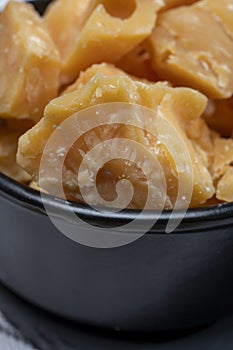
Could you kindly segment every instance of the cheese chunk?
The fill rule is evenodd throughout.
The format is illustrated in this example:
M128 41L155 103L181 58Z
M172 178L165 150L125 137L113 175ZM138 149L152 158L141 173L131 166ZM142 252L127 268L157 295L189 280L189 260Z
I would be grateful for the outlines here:
M44 108L50 100L57 96L58 91L60 67L60 59L59 54L42 21L35 11L32 5L10 1L0 16L0 118L32 119L38 121L43 115Z
M219 200L227 202L233 202L233 168L232 166L228 168L228 169L224 175L220 180L218 183L217 188L216 196Z
M104 76L98 73L80 88L51 101L46 108L44 118L33 128L20 138L18 154L18 163L31 174L34 181L38 182L40 162L45 145L55 129L62 130L61 123L71 117L74 113L85 109L89 107L104 104L110 102L123 102L137 104L161 113L177 132L177 137L181 137L192 161L194 178L192 191L191 206L196 206L212 197L215 191L211 177L207 167L204 163L193 145L195 141L190 131L191 126L198 122L201 115L206 106L206 98L201 94L188 88L171 88L165 83L148 84L133 80L125 75ZM102 125L89 132L82 135L69 151L64 163L63 176L63 184L67 198L80 200L80 189L77 180L77 175L84 155L97 145L107 140L122 138L135 141L144 146L157 157L164 170L167 188L166 208L172 208L175 202L178 189L178 175L174 160L166 148L155 137L151 136L148 130L149 125L144 125L142 120L141 128L132 127L126 124ZM136 158L136 163L128 162L121 159L117 159L105 164L97 180L99 191L104 198L111 199L115 196L114 185L122 178L130 180L136 190L130 206L132 208L141 208L146 201L148 189L148 184L140 168L147 157L140 151ZM54 167L54 178L43 179L45 185L52 182L56 187L56 167ZM82 181L83 187L92 185L92 179L83 175ZM52 155L52 162L56 163L61 151L58 147ZM160 131L166 139L169 130L161 124ZM71 127L82 130L82 123ZM188 175L182 186L186 187L189 180ZM96 198L92 198L92 204L100 204ZM184 157L181 150L177 150L177 156ZM94 116L94 120L98 120L98 115L102 114L100 105L100 113ZM84 123L90 123L91 114ZM159 202L155 202L153 208L159 207ZM83 72L81 79L85 81ZM187 135L189 129L190 139Z
M105 62L114 63L133 49L141 42L150 35L155 24L156 18L156 13L161 7L161 0L126 0L123 2L116 0L89 1L73 0L59 0L52 4L45 16L45 21L49 30L57 44L61 53L62 59L62 65L61 84L68 84L73 82L78 76L80 72L95 63L100 63ZM57 13L61 19L59 25L57 25ZM65 33L64 28L68 29Z
M195 88L206 94L210 98L220 99L232 96L233 92L233 39L228 33L220 20L212 11L207 1L200 1L193 5L184 7L180 7L163 13L159 16L158 22L151 36L150 41L153 53L153 67L160 78L169 80L176 85L187 86ZM224 0L220 2L222 6L228 0Z

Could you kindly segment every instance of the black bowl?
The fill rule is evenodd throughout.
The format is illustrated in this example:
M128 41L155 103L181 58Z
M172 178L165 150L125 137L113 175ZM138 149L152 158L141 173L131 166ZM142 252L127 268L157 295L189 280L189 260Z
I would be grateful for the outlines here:
M117 248L107 249L97 249L81 245L64 236L53 226L45 212L40 194L11 180L4 175L0 175L0 216L2 228L0 238L0 280L17 293L33 303L58 315L87 324L108 328L118 328L129 331L158 331L183 329L206 325L215 321L233 309L233 204L226 204L209 208L189 210L176 231L170 234L165 234L164 228L170 217L169 213L164 212L150 232L131 244ZM78 216L98 226L123 225L136 217L137 212L126 210L119 213L100 214L82 204L72 203L73 209ZM46 204L65 217L67 208L66 202L46 196ZM157 215L148 211L140 220L146 221Z
M171 217L169 212L162 213L154 227L140 239L131 244L117 248L107 249L96 249L79 244L64 236L51 222L46 214L40 193L19 184L4 175L0 175L0 216L1 224L0 247L0 280L14 291L29 301L47 310L69 319L101 327L122 329L128 331L164 331L186 329L206 325L215 321L233 310L233 204L226 204L205 208L188 210L181 223L173 233L165 235L165 228ZM77 216L97 227L106 227L123 225L135 219L139 213L135 211L125 210L118 213L100 213L82 204L72 203L72 207ZM47 195L44 200L54 214L65 218L67 213L67 203ZM141 216L139 225L156 219L157 213L148 211ZM33 1L41 13L49 1ZM181 219L182 213L177 211L175 219Z

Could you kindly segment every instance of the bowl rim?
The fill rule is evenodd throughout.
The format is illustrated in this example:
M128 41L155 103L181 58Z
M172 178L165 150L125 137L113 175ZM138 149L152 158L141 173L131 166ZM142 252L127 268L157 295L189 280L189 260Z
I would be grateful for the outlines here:
M84 203L80 203L55 197L49 194L43 195L43 200L40 192L31 188L27 185L23 185L0 172L0 195L6 199L30 211L36 212L42 215L47 215L42 201L46 201L46 205L51 209L51 214L64 216L70 206L75 214L82 219L95 225L100 225L106 227L123 225L137 218L140 212L139 210L127 209L117 212L106 211L98 211ZM205 207L188 209L184 216L182 210L177 210L171 220L179 220L182 216L183 218L175 233L183 233L196 232L214 227L222 227L233 224L233 203L226 203ZM168 210L160 213L154 210L145 211L139 220L139 224L149 220L156 220L156 224L148 233L163 233L171 217L172 211Z

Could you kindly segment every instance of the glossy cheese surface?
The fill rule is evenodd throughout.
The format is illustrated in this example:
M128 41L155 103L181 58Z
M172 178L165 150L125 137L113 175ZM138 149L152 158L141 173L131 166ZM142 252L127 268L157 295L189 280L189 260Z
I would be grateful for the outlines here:
M22 136L19 143L18 162L32 175L34 180L38 182L40 160L47 141L53 133L61 124L75 113L91 106L95 106L110 102L125 102L147 107L158 113L159 111L176 132L177 137L181 138L186 148L193 165L193 177L191 206L195 206L204 202L213 196L215 189L207 166L201 158L200 153L196 151L195 145L201 148L201 132L198 126L200 117L205 108L207 100L203 95L193 90L185 88L171 88L165 83L149 84L131 79L126 75L117 73L109 76L98 73L80 88L76 85L78 89L53 100L46 108L44 117L37 125ZM152 154L156 155L163 166L168 189L166 203L167 208L173 208L178 188L178 175L175 163L168 151L156 138L150 136L148 132L143 131L144 124L142 120L141 128L132 127L125 125L109 125L101 126L82 136L70 150L65 160L63 175L63 184L67 197L80 199L80 189L77 182L77 175L84 155L101 142L111 139L124 138L135 141L140 144L146 146ZM105 165L99 175L98 184L100 191L104 197L114 196L112 190L119 179L127 177L134 185L136 192L130 207L141 208L146 201L147 191L147 183L140 168L145 158L144 154L139 152L136 164L129 164L123 160L115 160ZM161 124L159 131L164 135L170 131ZM189 180L187 176L182 186L188 185ZM99 204L95 197L91 199L94 204ZM174 151L179 153L179 158L184 157L178 149ZM77 124L72 127L81 129L82 125ZM85 82L85 72L80 79ZM88 183L83 176L83 186ZM56 163L56 154L59 156L55 151L53 159ZM48 184L52 179L45 179ZM195 133L190 131L196 127ZM90 75L90 69L86 74ZM98 113L95 117L98 121ZM56 181L56 177L52 181Z
M60 56L41 19L32 6L28 4L10 1L0 16L0 118L32 119L38 121L43 115L44 108L51 99L57 96L58 92L60 68Z
M227 22L222 22L209 4L213 2L204 0L189 6L180 7L165 12L160 15L156 26L152 34L150 39L153 55L153 67L161 79L166 79L179 86L187 86L195 88L204 93L210 98L221 99L231 97L233 93L233 37L229 35ZM227 10L225 7L227 0L219 1L222 8L222 18Z

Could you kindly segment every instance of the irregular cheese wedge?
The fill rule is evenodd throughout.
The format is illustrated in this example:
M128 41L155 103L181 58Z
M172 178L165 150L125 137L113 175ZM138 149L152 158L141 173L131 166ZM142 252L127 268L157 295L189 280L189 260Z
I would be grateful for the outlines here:
M225 29L219 19L211 10L208 3L204 0L190 6L182 7L167 11L163 13L159 16L157 24L151 36L150 41L152 47L153 57L152 61L154 69L160 78L169 80L176 85L187 86L197 89L204 93L211 98L220 99L232 96L233 92L233 39ZM222 0L220 6L228 0Z
M147 41L144 41L143 43L139 45L134 49L126 55L122 57L119 61L116 62L116 66L120 68L130 75L133 75L143 79L147 79L149 81L158 81L158 78L153 69L151 63L151 56L149 51L147 47Z
M114 63L137 46L141 42L150 35L155 24L156 18L156 13L161 7L161 0L126 0L122 3L117 0L88 1L76 0L59 0L52 4L45 16L45 21L52 36L57 43L62 57L62 67L61 84L65 84L72 83L78 76L80 72L95 63L109 62ZM57 17L58 13L62 25L57 25ZM68 29L65 33L64 28Z
M88 83L79 89L64 95L50 102L46 108L44 118L33 128L20 138L18 154L18 163L31 174L34 181L38 182L41 157L46 144L55 129L62 132L61 123L71 117L74 113L85 109L91 106L99 105L110 102L123 102L141 105L160 112L177 132L177 137L181 137L189 153L193 166L194 179L191 206L196 206L212 197L215 191L211 177L207 168L193 146L193 141L187 137L186 132L199 118L206 106L207 99L201 94L193 90L185 88L179 88L173 89L164 83L150 84L136 81L124 75L104 76L98 73ZM104 140L123 138L136 141L157 156L164 169L167 187L166 208L170 208L174 205L178 189L178 173L173 159L166 148L156 138L151 136L149 132L143 129L143 120L141 129L121 124L100 126L84 135L71 147L65 160L63 172L63 184L67 198L80 200L80 188L78 187L77 176L84 155ZM113 187L119 179L130 179L135 189L135 194L130 204L131 208L141 208L146 200L148 189L148 184L140 167L148 156L139 151L136 164L122 160L117 159L105 164L98 179L98 187L101 194L107 198L113 198L115 193ZM49 153L54 165L57 161L64 153L64 148L59 146L54 153ZM53 167L53 178L45 179L44 184L56 184L56 167ZM82 183L83 187L92 185L92 179L82 174ZM160 131L166 139L169 130L160 124ZM70 136L63 135L61 141L65 139L70 143ZM80 123L79 125L72 125L72 129L78 127L79 131L83 129ZM100 204L96 198L91 198L92 204ZM90 123L91 115L83 123ZM94 116L95 121L101 113L101 105L99 114ZM182 152L179 151L178 157L183 157ZM84 73L81 78L84 82ZM148 166L154 165L149 162ZM185 181L182 186L186 187Z
M58 91L60 67L60 61L59 54L42 21L35 11L32 5L11 1L2 12L0 18L0 118L7 118L30 119L37 121L42 117L44 108L50 100L57 96Z
M218 179L223 175L224 175L227 170L229 167L233 162L233 139L217 138L216 138L214 142L214 157L213 170L213 174L212 174L214 179Z
M19 149L18 160L20 164L24 164L24 167L30 170L33 175L35 180L38 181L38 174L40 158L45 145L49 137L53 132L55 127L59 127L60 123L75 112L89 107L89 106L107 102L136 102L140 103L141 97L146 106L156 106L166 93L168 88L167 84L160 84L151 91L149 86L143 83L137 83L126 76L108 77L98 74L91 79L91 81L80 89L65 95L53 101L55 103L47 106L43 124L42 121L21 139ZM69 167L73 170L66 173L65 186L68 198L79 198L79 192L77 184L74 180L74 174L78 172L78 167L81 162L83 154L88 148L92 148L101 137L101 132L100 131L86 136L84 141L80 141L81 145L76 146L79 149L69 156ZM121 136L126 135L128 138L131 132L133 139L145 143L144 133L142 131L130 130L126 127L119 128L109 127L106 126L104 133L109 138L114 138L118 129ZM143 203L146 195L146 187L145 182L141 173L134 171L135 183L140 179L143 187L143 194L141 190L141 195L137 195L138 203L134 203L135 207ZM116 162L112 165L115 170L114 177L116 182L116 177L122 173L122 165L119 167ZM105 188L108 178L108 172L104 171L101 181L101 188ZM124 167L124 173L126 173L127 164ZM87 70L87 76L89 77L90 70ZM152 91L156 97L152 99ZM84 149L81 148L83 142L84 144ZM83 75L80 79L85 80ZM60 109L63 104L64 109ZM131 173L131 181L133 176ZM113 192L109 188L108 191ZM44 125L47 124L48 128ZM170 170L169 166L166 167ZM132 174L132 168L130 170Z
M33 125L29 124L22 123L23 125L18 126L17 131L15 124L11 129L6 121L1 120L0 123L0 172L1 172L17 181L21 183L28 183L31 179L30 175L23 170L16 162L16 156L19 136L23 134L28 129ZM17 125L17 121L16 122Z
M228 169L224 175L220 180L218 183L217 188L216 197L220 200L226 202L233 202L233 168L232 166L228 168Z
M218 100L209 100L208 105L203 117L211 128L215 130L219 133L224 137L230 137L232 133L233 129L233 98L228 98L230 99Z

